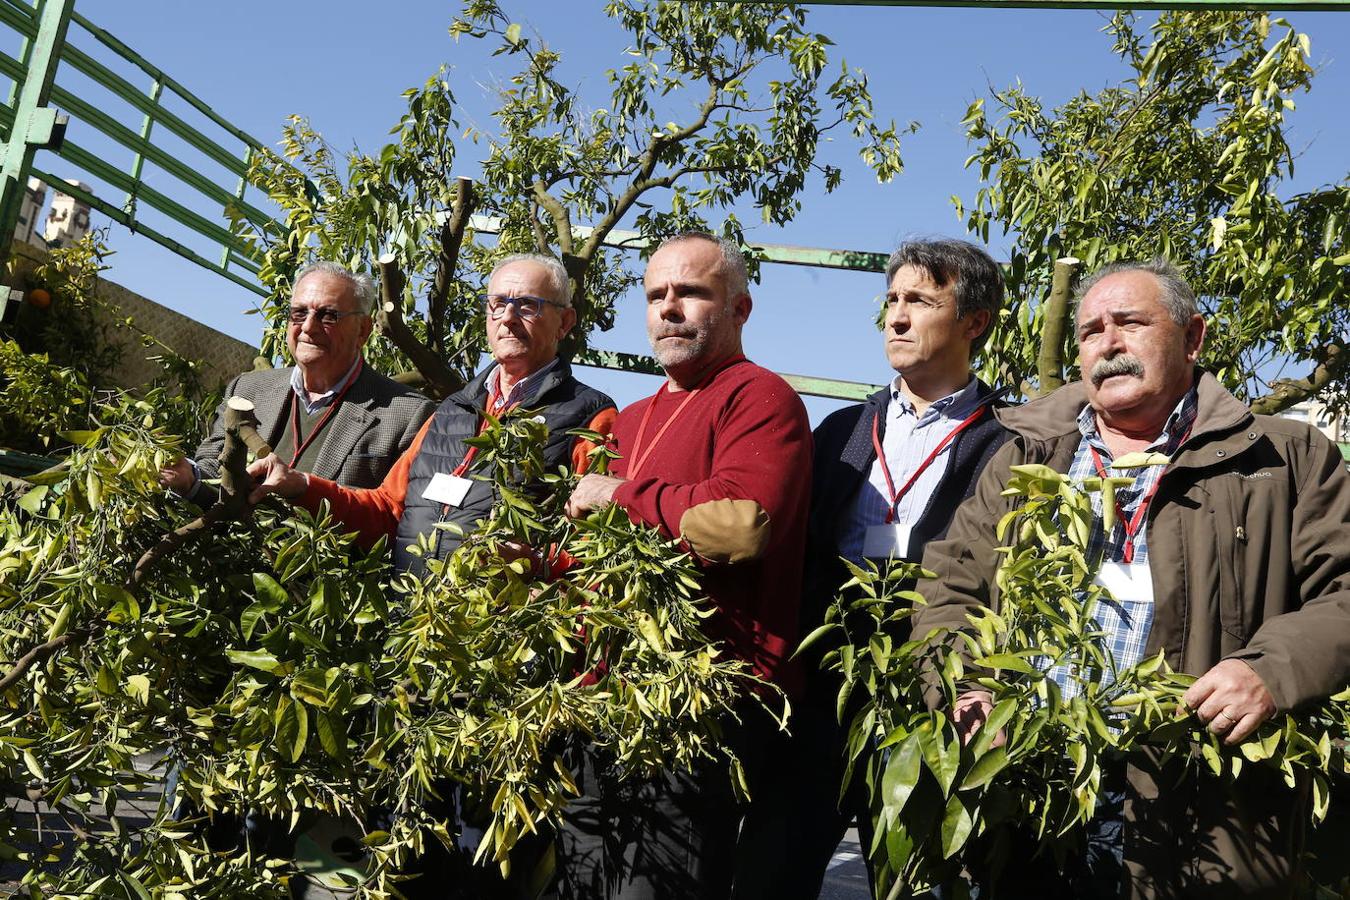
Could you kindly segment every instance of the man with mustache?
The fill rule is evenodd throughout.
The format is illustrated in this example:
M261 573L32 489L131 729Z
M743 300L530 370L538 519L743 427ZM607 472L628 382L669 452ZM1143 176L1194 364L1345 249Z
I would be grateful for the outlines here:
M650 258L644 281L649 339L667 378L655 395L621 410L613 427L620 458L612 476L586 475L569 500L569 514L580 516L612 502L669 537L681 539L704 567L703 587L719 611L705 625L710 636L723 642L724 652L747 662L759 676L792 692L797 683L787 661L796 644L811 460L810 428L802 402L784 380L744 358L741 334L752 307L744 259L735 245L705 233L687 233L666 240ZM584 795L568 810L568 826L559 843L560 896L644 898L695 897L706 900L729 896L734 878L736 896L761 896L748 880L772 863L737 845L741 810L732 797L726 767L707 765L641 786L617 784L602 753L592 753L580 780ZM747 702L737 721L726 722L726 739L744 764L752 796L756 790L761 759L778 745L776 727L763 710Z
M995 525L1011 506L1001 495L1013 464L1042 463L1079 480L1108 471L1111 461L1140 450L1167 455L1170 463L1112 471L1134 479L1115 493L1115 526L1105 531L1098 495L1091 550L1102 561L1098 579L1114 596L1093 611L1119 671L1163 651L1174 670L1199 676L1183 698L1199 721L1230 745L1241 743L1272 716L1329 696L1350 681L1350 479L1336 446L1307 424L1252 413L1197 364L1206 328L1192 291L1171 263L1159 261L1111 265L1086 280L1078 291L1077 334L1085 380L998 415L1013 434L982 475L973 497L958 510L947 540L930 544L922 562L936 577L919 585L930 602L914 616L914 634L969 627L967 613L982 605L997 606ZM1111 761L1086 854L1062 870L1020 862L1002 877L999 887L1009 897L1291 896L1298 881L1307 791L1287 788L1277 770L1249 765L1232 786L1141 756ZM990 711L989 694L974 690L961 694L952 715L967 740ZM1065 693L1077 690L1072 672L1049 671Z

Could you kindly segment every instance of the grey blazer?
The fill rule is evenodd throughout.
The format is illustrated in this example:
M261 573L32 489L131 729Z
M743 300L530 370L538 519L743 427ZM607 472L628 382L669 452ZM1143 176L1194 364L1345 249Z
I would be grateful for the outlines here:
M422 395L364 365L331 422L326 426L327 434L311 473L350 487L367 488L378 486L435 408L434 403ZM287 398L291 391L291 368L245 372L235 378L226 389L225 398L237 395L254 402L261 436L275 447L287 424ZM202 480L219 477L219 456L224 440L223 405L217 412L210 434L197 449L195 457ZM215 501L216 488L203 484L192 499L199 505L208 506Z

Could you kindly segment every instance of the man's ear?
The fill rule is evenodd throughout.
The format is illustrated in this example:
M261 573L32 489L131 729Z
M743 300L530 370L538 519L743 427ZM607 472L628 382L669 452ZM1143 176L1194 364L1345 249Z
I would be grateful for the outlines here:
M738 326L744 325L751 313L753 305L753 301L750 294L747 292L739 295L732 301L732 307L733 319Z
M362 323L361 344L364 345L374 331L374 321L372 316L368 314L362 317Z
M992 316L989 310L983 309L978 309L964 317L965 325L963 332L964 336L973 343L982 335L986 334L991 326Z
M569 334L575 325L577 320L577 314L575 308L571 307L560 309L561 319L561 328L559 334L560 339Z
M1198 360L1206 332L1206 321L1199 313L1193 315L1187 324L1185 336L1186 358L1189 363L1195 364Z

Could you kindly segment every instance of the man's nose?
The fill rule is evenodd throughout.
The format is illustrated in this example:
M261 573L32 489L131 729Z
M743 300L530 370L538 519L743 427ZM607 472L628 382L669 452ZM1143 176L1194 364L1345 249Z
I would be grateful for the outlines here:
M658 311L662 320L673 321L683 321L682 306L678 295L673 292L667 292L658 302Z
M896 302L888 305L885 320L886 324L889 328L903 330L909 326L910 320L908 308L907 304L900 302Z

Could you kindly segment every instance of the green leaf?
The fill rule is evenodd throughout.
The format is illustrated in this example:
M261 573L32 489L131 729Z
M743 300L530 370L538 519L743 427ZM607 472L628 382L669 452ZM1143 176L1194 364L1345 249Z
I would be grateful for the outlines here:
M897 818L912 794L918 782L922 755L920 734L916 730L891 751L882 779L882 802L887 814L893 820Z
M149 701L150 686L151 686L149 678L143 674L131 675L127 680L128 688L128 694L139 701L143 705L147 705Z
M958 793L949 798L944 814L941 829L941 847L943 859L950 859L965 845L973 826L973 819L963 800Z
M280 664L279 660L271 653L264 651L255 651L227 650L226 655L234 663L251 667L266 672L275 672Z
M505 40L513 46L517 46L522 42L521 33L522 29L520 23L511 23L505 30L504 34Z
M276 612L281 610L288 604L289 596L283 587L269 574L256 572L252 575L254 590L258 602L266 612Z
M923 758L929 769L936 778L944 796L949 793L960 766L961 754L960 738L951 733L949 740L943 739L948 737L947 729L943 729L929 734L923 744Z
M1008 765L1009 761L1005 747L999 747L985 754L976 761L963 780L960 787L962 791L972 790L986 785Z
M22 509L32 515L39 515L42 507L42 503L49 490L48 485L39 485L26 492L17 505Z

